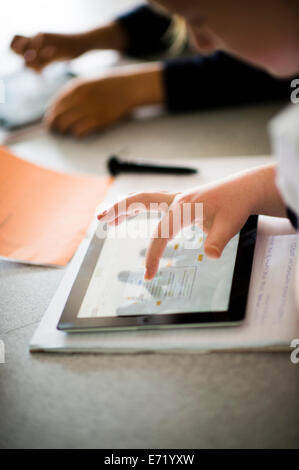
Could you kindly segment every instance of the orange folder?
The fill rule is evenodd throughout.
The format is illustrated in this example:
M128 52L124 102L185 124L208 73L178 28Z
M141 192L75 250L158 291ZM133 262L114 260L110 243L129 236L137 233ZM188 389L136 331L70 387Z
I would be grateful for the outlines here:
M97 206L103 199L112 181L112 178L67 174L45 169L16 157L4 147L0 147L0 257L4 257L12 260L37 264L58 265L63 266L70 260L86 233L87 229L93 218Z

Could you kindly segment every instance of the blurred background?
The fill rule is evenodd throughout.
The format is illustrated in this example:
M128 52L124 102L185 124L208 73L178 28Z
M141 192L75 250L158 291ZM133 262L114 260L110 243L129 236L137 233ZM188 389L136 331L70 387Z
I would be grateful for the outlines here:
M0 74L11 72L22 65L22 60L9 50L9 44L15 34L32 35L42 31L53 32L62 32L66 33L83 31L90 28L98 26L114 17L115 15L135 6L146 2L135 0L60 0L11 0L3 5L1 9L0 48ZM81 73L93 74L93 68L99 68L99 57L103 65L112 65L119 55L111 51L103 51L101 52L90 52L83 57L74 61L74 68L78 68Z
M270 154L270 148L267 127L269 119L281 108L281 103L267 103L253 106L249 104L236 108L228 108L205 110L191 113L171 115L161 115L160 110L142 110L143 114L138 114L138 120L129 119L123 123L98 134L87 142L73 144L71 140L58 136L45 140L41 137L24 143L14 145L13 150L22 157L43 164L45 152L52 155L48 162L54 169L68 170L99 171L103 164L98 160L91 161L89 165L80 157L88 144L90 152L94 146L94 155L102 154L123 150L132 156L148 158L156 157L173 158L173 148L180 155L189 157L257 155ZM139 0L12 0L2 5L0 37L0 76L23 68L23 60L9 49L10 43L15 34L32 35L43 31L66 33L83 31L100 25L122 13L147 2ZM92 51L71 62L71 70L82 77L93 77L99 74L103 68L135 62L137 61L113 51ZM76 168L71 162L67 162L68 151L77 156ZM132 132L140 137L132 141ZM100 141L102 152L98 147Z

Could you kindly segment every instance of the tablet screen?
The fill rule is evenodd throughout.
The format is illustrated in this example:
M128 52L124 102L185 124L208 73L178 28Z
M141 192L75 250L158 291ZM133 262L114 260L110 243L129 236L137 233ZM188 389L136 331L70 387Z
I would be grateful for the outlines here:
M140 220L139 216L128 223L131 224L130 236L119 237L111 236L106 238L97 260L77 316L81 318L119 317L140 315L194 312L211 312L224 311L228 308L239 238L239 234L234 237L225 248L220 260L213 260L206 257L203 248L203 235L199 228L192 226L188 236L179 236L169 243L161 260L158 273L152 281L144 281L144 266L146 250L149 243L149 237L140 236L140 225L148 223L146 219Z

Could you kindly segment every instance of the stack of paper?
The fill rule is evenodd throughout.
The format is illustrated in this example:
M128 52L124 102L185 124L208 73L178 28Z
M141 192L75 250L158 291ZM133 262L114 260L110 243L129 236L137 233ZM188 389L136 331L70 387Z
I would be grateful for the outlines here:
M72 285L89 244L90 238L82 243L45 315L31 340L30 351L75 352L135 353L140 352L201 352L217 350L250 350L254 349L277 350L290 350L290 342L295 338L299 338L299 317L294 304L292 290L295 262L295 250L297 238L287 220L261 217L260 220L246 316L246 320L242 326L217 328L203 328L159 330L148 330L116 332L76 333L71 334L58 331L56 327Z

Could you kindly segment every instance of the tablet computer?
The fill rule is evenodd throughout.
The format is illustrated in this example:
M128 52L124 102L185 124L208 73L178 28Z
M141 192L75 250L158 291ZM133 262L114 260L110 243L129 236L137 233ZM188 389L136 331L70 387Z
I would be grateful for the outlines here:
M68 297L57 328L67 332L126 329L216 326L227 326L238 325L244 320L257 231L257 216L251 216L241 231L226 246L220 259L213 260L206 257L203 248L204 234L196 227L190 227L190 234L187 238L177 237L169 243L161 259L158 273L152 281L144 281L144 263L149 237L139 235L149 231L139 229L148 223L147 217L137 217L127 223L123 235L114 236L108 231L106 237L95 232Z

